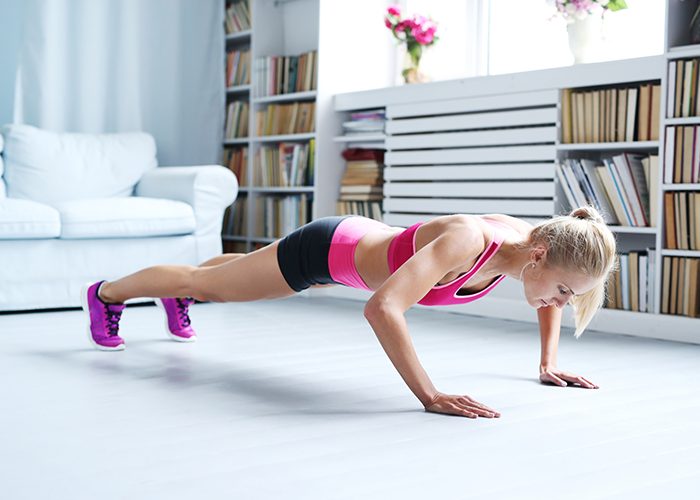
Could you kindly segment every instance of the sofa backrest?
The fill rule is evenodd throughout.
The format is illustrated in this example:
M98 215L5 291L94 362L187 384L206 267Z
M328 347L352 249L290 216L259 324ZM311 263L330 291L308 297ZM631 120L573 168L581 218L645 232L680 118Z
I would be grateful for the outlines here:
M135 185L145 172L157 166L155 141L151 135L142 132L105 134L55 133L30 126L13 124L2 127L4 139L4 177L8 197L28 199L48 203L81 199L130 196Z

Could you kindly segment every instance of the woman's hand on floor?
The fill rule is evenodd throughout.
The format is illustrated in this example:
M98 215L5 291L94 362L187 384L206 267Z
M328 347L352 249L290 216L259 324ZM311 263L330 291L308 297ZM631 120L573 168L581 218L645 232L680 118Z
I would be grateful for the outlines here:
M479 416L489 418L500 417L500 413L476 401L470 397L465 395L449 395L438 392L429 404L424 408L429 412L463 416L470 418L476 418Z
M584 388L593 389L598 389L599 386L581 376L566 372L554 367L546 368L541 366L540 370L540 374L539 378L542 383L548 384L559 385L557 386L577 385Z

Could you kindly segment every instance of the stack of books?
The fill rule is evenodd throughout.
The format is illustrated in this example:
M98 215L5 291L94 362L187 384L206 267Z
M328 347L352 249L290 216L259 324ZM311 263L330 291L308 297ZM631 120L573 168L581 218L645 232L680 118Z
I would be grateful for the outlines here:
M257 123L257 135L262 136L291 134L310 133L314 131L315 125L315 102L295 102L287 104L270 104L263 110L257 111L256 115Z
M383 177L382 173L384 150L360 149L345 149L342 155L346 161L346 169L341 181L340 192L340 197L337 203L337 211L338 215L356 214L382 221Z
M226 34L234 33L251 29L250 20L250 11L248 2L245 0L243 1L237 1L232 3L227 6L225 14L225 28Z
M357 135L382 134L385 128L385 113L384 109L378 109L374 110L370 110L350 113L350 120L342 123L344 135L350 136Z
M224 149L223 160L223 164L229 168L237 178L239 186L247 186L247 176L246 176L248 156L248 150L247 146L242 148L228 148Z
M700 182L700 127L696 126L679 126L677 127L666 127L666 133L664 155L665 155L664 170L664 182L668 184L673 183L696 183Z
M568 159L556 165L557 176L570 208L591 204L599 210L608 224L641 227L654 227L657 219L658 167L658 157L625 153L601 160L581 159Z
M655 298L654 291L656 250L648 248L640 251L634 251L619 254L619 267L608 280L607 287L606 307L610 309L618 309L641 312L652 312Z
M667 115L674 117L681 117L700 116L700 99L697 98L700 93L700 79L698 75L700 60L696 59L680 60L674 60L669 63Z
M225 139L243 138L248 136L249 107L247 101L231 101L227 107L225 129Z
M315 150L315 141L311 140L307 143L280 143L275 146L263 146L257 152L255 158L255 185L262 186L293 187L298 186L313 186L313 169Z
M661 313L689 316L695 318L700 317L700 259L664 256L663 261L663 275L661 295Z
M564 143L584 143L646 141L658 140L659 136L661 88L659 84L643 84L632 87L622 88L610 88L590 90L565 90L562 101L562 139Z
M317 61L318 57L316 51L312 51L296 56L271 56L258 58L255 63L254 71L256 71L258 85L256 89L256 95L261 96L276 95L315 90L317 86Z
M669 249L690 250L700 250L700 191L695 192L664 192L665 247Z
M228 87L232 86L245 85L250 83L250 49L242 51L238 50L234 50L227 52L226 63L226 86Z

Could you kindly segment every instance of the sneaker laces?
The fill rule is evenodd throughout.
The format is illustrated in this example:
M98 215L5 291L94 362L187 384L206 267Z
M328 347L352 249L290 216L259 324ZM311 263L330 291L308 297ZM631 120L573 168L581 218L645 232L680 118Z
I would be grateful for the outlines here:
M180 323L185 326L190 326L191 322L188 313L188 308L193 302L193 300L188 298L183 299L177 298L176 300L179 319Z
M107 307L106 309L105 307L107 328L110 336L118 336L119 326L119 321L121 316L122 310L115 310L111 308Z

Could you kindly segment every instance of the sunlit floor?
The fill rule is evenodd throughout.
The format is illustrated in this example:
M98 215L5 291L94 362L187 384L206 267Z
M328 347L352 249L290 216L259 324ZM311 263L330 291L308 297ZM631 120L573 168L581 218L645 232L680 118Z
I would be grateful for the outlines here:
M191 314L200 338L195 344L178 344L165 338L160 311L154 307L128 307L121 324L128 348L122 352L96 352L87 343L83 311L0 315L0 496L4 499L368 499L491 499L698 498L700 482L700 346L589 332L576 342L566 329L560 345L559 367L582 374L602 387L598 390L544 386L537 382L539 347L536 325L412 309L407 315L417 353L439 391L468 394L502 412L502 418L473 420L426 413L398 376L363 317L361 302L296 297L279 301L236 304L196 304Z

